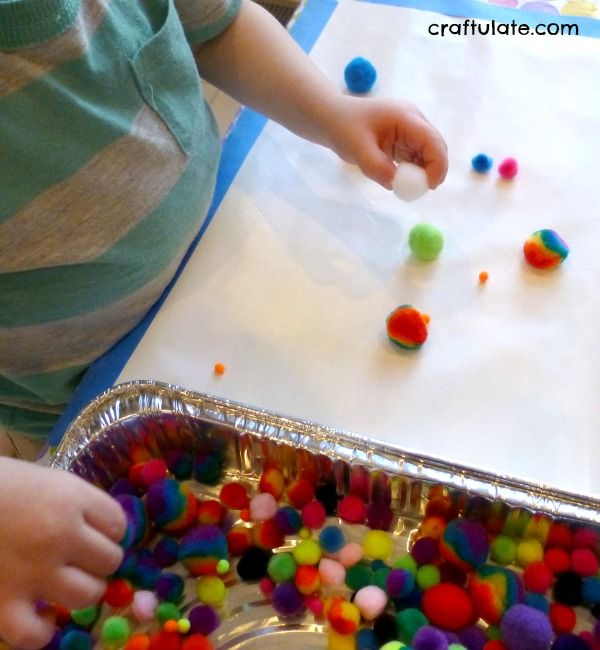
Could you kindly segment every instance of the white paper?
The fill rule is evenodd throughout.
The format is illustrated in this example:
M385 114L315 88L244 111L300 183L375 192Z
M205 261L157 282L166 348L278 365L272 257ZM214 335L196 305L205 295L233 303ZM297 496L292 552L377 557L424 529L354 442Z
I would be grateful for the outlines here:
M118 380L158 379L284 414L305 418L449 460L582 493L600 495L600 409L598 399L600 356L600 219L598 214L600 41L579 37L430 37L427 25L453 19L425 12L346 0L339 5L310 56L341 87L345 63L359 54L371 60L380 75L372 94L413 100L445 136L450 150L450 172L444 186L413 203L403 203L325 150L297 138L270 122L248 157L186 269ZM385 318L397 305L409 303L431 316L429 339L419 352L398 351L386 338ZM526 237L540 228L555 228L572 248L563 267L547 274L527 268L521 250ZM445 247L438 261L420 264L411 257L407 243L409 229L421 220L435 224L445 233ZM484 177L470 171L470 158L481 151L493 156L496 164L509 155L519 160L520 172L512 183L499 182L496 169ZM225 363L226 373L218 378L212 371L215 362ZM489 272L487 285L479 285L478 273Z

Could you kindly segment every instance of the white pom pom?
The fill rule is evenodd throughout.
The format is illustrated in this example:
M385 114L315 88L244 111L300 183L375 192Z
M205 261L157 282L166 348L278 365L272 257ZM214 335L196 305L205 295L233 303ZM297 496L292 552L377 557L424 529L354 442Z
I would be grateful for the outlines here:
M392 184L393 190L397 197L405 201L410 202L414 201L424 195L428 189L427 179L425 171L423 168L415 164L403 161L398 163Z

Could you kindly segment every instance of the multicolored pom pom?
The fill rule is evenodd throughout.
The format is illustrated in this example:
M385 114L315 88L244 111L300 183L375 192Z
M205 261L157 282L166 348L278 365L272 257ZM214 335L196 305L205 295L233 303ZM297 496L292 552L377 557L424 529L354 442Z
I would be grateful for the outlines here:
M410 305L402 305L389 314L386 320L386 328L388 337L393 343L402 348L408 350L418 350L428 338L428 328L422 313Z
M217 564L222 559L227 559L228 550L226 537L218 527L211 525L206 525L193 528L181 539L179 550L179 559L191 574L196 576L203 575L215 574L217 570Z
M197 502L195 496L185 484L173 479L165 479L151 484L146 496L146 503L149 516L158 528L171 532L178 532L186 530L195 523L197 512Z
M479 521L464 519L455 519L446 526L440 544L440 555L449 562L465 570L481 567L486 561L489 550L488 534L484 526Z
M538 269L551 269L560 265L567 257L569 253L569 248L565 241L553 230L549 229L544 229L534 232L526 241L523 249L526 261L532 266Z

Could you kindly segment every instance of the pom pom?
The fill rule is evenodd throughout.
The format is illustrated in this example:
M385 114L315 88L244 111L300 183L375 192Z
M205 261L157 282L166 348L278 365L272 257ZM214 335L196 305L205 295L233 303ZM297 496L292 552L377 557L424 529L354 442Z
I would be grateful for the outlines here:
M498 624L506 611L515 604L523 600L524 593L520 578L516 573L508 569L489 565L485 565L476 572L472 574L469 583L469 590L476 614L490 625Z
M75 610L71 611L71 617L74 623L82 627L87 627L92 625L96 620L98 616L99 612L99 608L96 606L91 606L83 609Z
M160 575L156 587L156 591L158 598L162 601L166 601L176 603L180 601L183 595L184 589L184 581L182 577L173 573L165 572Z
M169 470L177 480L186 480L190 478L192 474L193 464L193 458L191 453L187 451L179 449L171 449L166 456L166 462Z
M428 626L424 626L416 632L416 633L411 644L414 650L447 650L449 645L446 636L439 630L433 627Z
M590 650L591 646L587 644L585 640L573 634L559 634L551 645L551 650Z
M212 606L218 606L224 602L226 595L226 587L222 579L216 576L205 576L198 581L196 586L197 596L201 603Z
M551 524L546 543L546 548L550 549L556 547L567 550L571 549L573 541L573 533L569 525L559 522L555 522Z
M274 549L282 545L284 541L284 536L278 527L274 519L273 518L262 522L253 528L253 540L256 545L266 549ZM272 498L270 494L264 493L264 496L268 496Z
M414 608L407 608L399 612L396 617L396 621L400 638L408 643L411 643L417 631L423 627L428 625L429 621L425 615L420 609Z
M415 576L418 568L417 562L411 554L405 553L397 558L393 563L393 567L396 568L405 569L411 573ZM436 553L435 557L437 557L437 542L436 545Z
M582 577L594 576L598 573L599 565L596 555L590 550L586 548L575 548L572 553L571 558L571 565L573 572Z
M284 535L292 535L298 533L302 526L302 520L300 514L294 508L287 506L279 508L275 515L274 520L275 524L280 532Z
M382 646L387 643L397 638L397 625L394 616L384 613L375 619L373 626L373 631L379 644Z
M379 650L379 646L380 647L374 632L368 628L361 628L357 633L355 639L356 646L356 650Z
M326 526L321 532L319 536L319 543L324 552L334 554L341 550L345 543L345 537L343 531L338 526Z
M157 543L153 550L153 557L159 567L164 568L172 565L176 563L178 558L179 546L178 542L174 539L166 536Z
M376 586L371 585L362 588L356 593L353 602L359 610L362 617L367 621L371 621L381 615L386 608L388 599L387 595L383 590Z
M213 608L207 605L202 605L192 608L188 614L188 618L190 622L190 632L193 634L201 634L207 636L213 633L218 628L220 623L219 616Z
M301 594L292 583L283 583L276 586L272 594L272 606L279 616L286 617L292 617L302 614L305 610L304 600Z
M409 246L412 253L416 258L422 261L431 261L437 258L443 249L444 241L443 235L439 229L431 224L422 223L414 226L409 233Z
M493 561L501 565L510 565L516 560L517 544L513 538L504 535L500 535L493 540L490 546L490 556Z
M289 485L287 495L289 501L292 506L300 510L305 505L314 499L314 489L312 484L306 479L298 479Z
M346 495L340 502L338 506L338 513L341 519L349 523L363 523L366 515L366 506L362 499L354 495Z
M146 497L146 503L150 519L155 523L157 527L172 532L180 532L185 530L195 523L197 512L197 502L193 494L187 486L173 479L165 479L151 484Z
M333 484L328 483L317 486L315 490L315 498L322 503L328 516L332 516L336 514L338 500L336 486Z
M280 499L284 492L285 488L285 483L283 475L281 471L275 467L271 467L264 470L259 482L259 491L261 492L270 493L276 500Z
M415 575L406 569L393 568L388 574L386 580L386 590L388 595L392 598L402 598L407 596L413 589L415 582Z
M272 556L269 561L267 567L267 573L275 583L280 583L293 580L296 573L297 565L291 553L277 553Z
M148 516L144 504L138 497L128 494L124 494L115 497L121 506L125 514L127 523L126 531L123 538L120 543L124 549L135 548L141 545L145 540L149 533L149 525Z
M398 163L392 182L392 189L397 197L407 202L415 201L425 194L429 190L426 172L421 166L406 161L402 161Z
M250 510L250 516L252 520L261 522L274 518L278 510L278 504L272 494L265 492L266 493L261 493L251 499L249 508Z
M440 555L449 562L465 570L482 566L486 561L489 550L489 545L487 531L478 521L462 519L455 519L447 524L440 545Z
M441 583L426 591L423 596L422 605L423 610L429 621L435 626L447 630L460 630L470 622L473 614L473 606L467 593L458 586L447 583Z
M582 602L582 581L581 577L571 571L557 574L554 586L553 593L554 600L567 605L576 606Z
M141 634L135 634L130 637L125 646L123 650L149 650L150 646L150 638L145 634L139 633Z
M387 532L379 530L371 530L363 537L363 549L365 556L370 557L375 559L386 560L393 554L393 543L391 537Z
M440 571L435 565L431 564L432 565L424 565L419 568L416 575L416 584L423 590L429 589L441 581Z
M439 548L439 543L437 539L425 537L421 537L415 542L410 551L411 555L418 565L431 564L438 558Z
M316 592L319 588L321 584L321 579L319 570L316 566L310 565L302 565L297 568L294 578L294 584L300 593L307 596Z
M576 612L570 607L561 603L551 603L549 611L549 618L553 629L556 634L568 633L573 631L576 623Z
M108 646L121 646L126 643L130 635L130 628L128 620L126 618L119 616L111 616L105 620L102 626L101 634L102 642Z
M253 546L248 549L242 556L239 561L236 568L238 574L241 579L245 581L256 581L261 579L267 575L267 569L269 561L272 555L271 551Z
M553 547L546 551L544 555L544 562L555 574L569 571L571 567L570 557L566 550L557 547Z
M582 592L582 599L585 605L592 607L600 602L600 578L597 576L591 576L583 579Z
M181 539L179 550L179 559L193 576L215 574L218 562L222 559L227 559L228 550L226 538L218 527L211 525L206 525L193 528Z
M362 564L355 564L347 569L346 574L345 583L352 591L356 591L372 583L373 571L368 567Z
M583 527L574 531L573 538L573 548L583 548L594 551L598 543L598 534L594 529Z
M499 164L498 171L501 177L505 180L511 180L517 175L518 171L518 165L517 161L513 158L506 158Z
M360 621L360 612L356 605L347 601L340 597L333 597L327 613L327 618L332 628L339 634L345 635L354 634L358 628Z
M158 605L155 611L155 616L157 621L162 625L163 625L169 621L175 622L181 617L181 613L177 606L172 603L164 602Z
M132 605L132 612L137 621L141 623L147 622L153 620L155 611L159 603L157 596L151 591L140 590L134 593Z
M550 604L544 595L534 592L526 593L524 600L525 604L538 610L546 614L550 614L549 613Z
M553 639L553 632L548 618L541 612L525 605L516 604L507 611L500 625L503 639L511 650L546 650Z
M533 539L524 539L519 542L517 546L517 554L516 559L518 566L525 567L534 562L538 562L542 561L544 553L542 545L537 539Z
M292 553L295 560L298 565L317 565L321 557L321 549L318 543L314 540L306 539L308 540L303 540L293 548Z
M553 582L554 578L552 571L544 562L533 562L527 566L523 574L523 580L525 588L529 591L543 594L549 589Z
M358 94L363 94L368 92L372 89L377 77L377 73L375 68L371 62L362 57L356 57L347 64L344 71L344 78L347 86L350 92Z
M363 555L362 546L355 542L349 542L339 551L338 558L341 564L346 568L352 567L362 559Z
M215 485L219 482L221 471L221 466L216 456L212 455L206 455L198 458L194 461L193 474L197 481L206 485Z
M319 562L319 571L321 583L325 585L338 586L344 585L346 571L342 565L337 561L332 559L324 558Z
M471 161L471 164L474 171L481 174L484 174L490 171L493 165L493 159L489 156L483 153L479 153L474 156Z
M231 482L226 484L221 488L219 496L220 501L225 507L237 510L241 510L248 507L249 501L247 491L245 486L236 482Z
M569 253L569 247L554 230L548 229L543 229L533 233L525 242L523 249L526 261L532 266L538 269L551 269L556 267L562 263L567 257Z
M487 634L482 628L476 625L470 625L459 632L457 642L461 644L469 650L482 650L487 640Z
M423 315L417 310L410 305L401 305L387 316L386 323L386 327L388 338L395 344L404 349L411 350L416 350L420 348L426 340L428 336L428 329Z
M326 517L326 512L324 506L319 501L315 500L303 506L301 514L303 525L311 529L319 529L324 525Z
M60 650L92 650L93 646L93 642L92 638L88 632L81 630L69 630L60 641Z
M253 542L252 533L251 529L241 526L236 526L231 529L227 535L227 543L229 551L232 557L238 557L242 555L252 546Z
M110 581L107 585L104 596L104 601L111 606L115 608L120 608L129 606L133 601L134 591L129 581L119 578Z
M204 525L210 524L215 525L220 525L228 511L223 507L219 501L213 499L209 499L198 504L197 509L197 523Z

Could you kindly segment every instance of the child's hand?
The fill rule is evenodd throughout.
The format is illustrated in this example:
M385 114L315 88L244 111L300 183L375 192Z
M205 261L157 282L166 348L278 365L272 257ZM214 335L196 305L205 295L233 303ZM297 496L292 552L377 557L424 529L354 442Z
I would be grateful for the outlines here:
M33 650L48 644L55 626L35 609L38 601L59 604L72 609L89 606L99 601L105 590L104 577L114 572L122 562L123 553L118 543L124 534L126 523L123 511L111 497L77 477L64 471L52 470L21 461L0 457L0 639L24 650Z
M425 169L430 189L436 188L445 178L447 171L447 147L442 137L415 106L405 102L374 98L349 97L341 95L338 99L331 113L328 130L330 147L345 161L357 165L367 177L390 189L395 171L395 162L404 160L420 165Z

